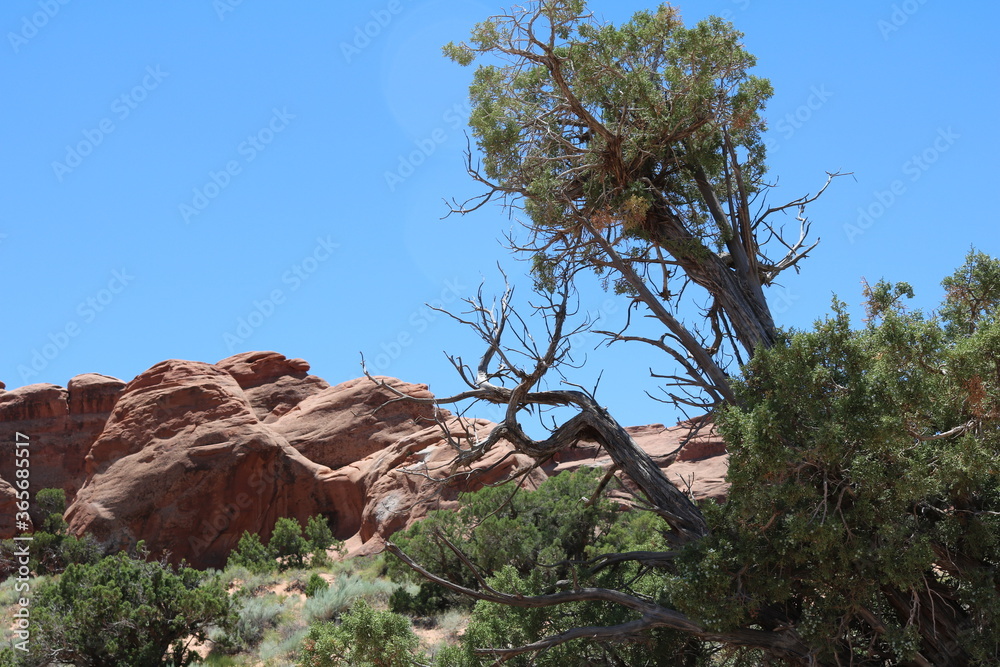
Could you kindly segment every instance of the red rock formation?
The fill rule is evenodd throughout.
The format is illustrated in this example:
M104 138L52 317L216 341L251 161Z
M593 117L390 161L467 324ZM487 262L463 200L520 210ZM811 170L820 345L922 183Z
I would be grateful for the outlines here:
M87 478L66 516L71 532L93 534L106 548L127 548L144 539L153 553L170 552L175 560L184 559L198 566L221 566L244 530L267 535L277 518L288 516L303 519L327 504L318 480L327 470L305 459L259 420L254 408L233 376L213 365L177 360L160 363L131 381L118 401L105 428L87 455Z
M303 520L315 514L327 515L338 538L366 542L365 551L377 550L385 538L435 509L453 507L458 494L507 478L513 471L526 468L531 462L501 444L472 471L451 470L452 453L428 404L394 401L392 393L363 377L334 386L309 373L308 363L271 352L249 352L213 364L173 360L158 364L125 385L114 378L87 374L72 379L67 390L53 385L35 385L0 394L0 423L5 433L19 430L32 436L32 489L61 486L72 494L67 519L73 533L89 532L109 548L126 548L144 539L150 549L197 566L221 566L245 530L268 537L276 519L287 516ZM649 426L629 428L636 441L697 497L723 497L726 453L720 439L710 432L688 439L688 427ZM610 461L596 446L581 443L529 477L528 487L537 486L546 476L584 465L610 466ZM0 480L0 537L9 537L14 527L4 523L10 487ZM382 377L382 381L410 395L432 398L427 387ZM456 438L462 435L455 418L445 412L437 414ZM2 457L0 475L12 479L12 457ZM476 419L471 425L484 434L493 424Z
M307 374L311 366L303 359L288 359L276 352L248 352L238 354L218 362L216 366L232 375L244 392L260 420L266 423L276 420L307 398L329 388L329 384L321 378Z
M392 401L397 396L386 389L377 387L367 378L358 378L324 390L307 398L270 425L285 437L290 444L309 459L334 469L356 462L434 423L432 405L403 401ZM420 398L433 398L426 385L415 385L391 378L379 378L399 391Z
M0 393L0 441L6 453L18 431L30 438L31 482L32 493L45 488L63 488L67 494L67 499L70 503L85 478L84 461L91 445L101 433L113 406L126 383L114 378L96 374L86 374L72 378L67 389L49 384L35 384ZM9 480L14 478L14 456L6 454L0 458L0 478Z

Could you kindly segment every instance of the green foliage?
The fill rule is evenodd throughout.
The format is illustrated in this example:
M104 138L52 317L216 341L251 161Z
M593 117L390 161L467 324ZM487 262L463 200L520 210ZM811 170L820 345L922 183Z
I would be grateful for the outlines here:
M227 625L231 611L231 601L217 579L208 579L201 573L188 568L175 569L161 562L142 560L120 553L93 564L71 564L57 580L45 583L38 588L32 614L31 661L72 663L80 667L91 665L186 665L194 658L183 639L192 636L203 639L209 625Z
M301 646L299 666L307 667L411 667L417 655L419 640L414 633L407 618L391 612L375 610L363 600L359 600L342 618L340 624L325 623L313 625Z
M282 518L277 520L268 543L268 549L274 558L279 559L279 568L283 570L292 567L303 567L306 555L310 552L311 545L302 535L302 527L295 519L287 518Z
M636 577L641 574L635 565L593 571L581 562L605 551L654 550L667 548L663 520L646 512L622 512L606 498L587 504L599 484L602 470L585 468L549 478L536 491L514 491L509 487L485 488L459 498L459 512L435 512L394 538L404 552L438 575L476 588L476 578L436 536L445 536L464 551L497 590L527 595L550 591L557 581L574 578L582 585L617 587L656 599L662 587L663 576ZM445 651L442 664L485 665L494 662L474 654L474 648L520 646L579 626L619 624L636 619L635 614L623 608L593 602L562 605L555 614L552 609L524 609L481 602L476 604L460 651ZM632 647L585 640L511 660L514 665L617 664L642 664L648 657L667 657L701 650L674 633L658 631ZM424 581L416 594L400 588L391 600L393 610L425 615L451 601L449 595L435 585ZM396 579L408 578L399 564L389 566Z
M997 314L1000 310L1000 261L973 249L968 253L965 263L954 274L942 281L947 293L947 299L940 312L946 323L946 332L953 338L963 335L971 335L981 326L996 322Z
M730 178L739 171L741 196L750 196L764 187L765 157L763 110L773 91L769 81L750 74L757 60L743 48L742 34L717 16L685 28L678 11L667 4L638 13L620 27L598 21L581 0L530 3L477 24L467 42L445 45L443 54L465 67L481 58L469 91L472 108L469 123L482 156L483 178L520 202L541 237L557 240L567 233L579 242L583 221L599 229L613 225L624 233L615 242L623 256L652 254L654 241L678 258L706 258L733 236L731 225L710 215L710 200L726 201L737 187ZM649 223L648 212L662 217L667 206L674 221L684 224L685 233L670 233ZM535 262L536 279L542 287L551 284L552 259L542 252ZM634 289L617 280L614 288L622 293ZM585 262L594 254L586 250L578 258Z
M53 534L64 534L68 525L63 518L66 509L65 491L59 488L46 488L37 492L35 499L37 511L41 518L41 524L37 527L40 531Z
M551 477L535 491L516 490L512 486L490 487L459 497L459 511L435 511L393 539L402 549L433 572L458 583L475 586L475 578L452 551L437 539L440 534L460 547L486 573L498 572L503 565L512 565L518 572L525 573L537 568L539 564L552 565L564 561L584 559L590 555L599 536L611 531L618 513L612 502L602 498L591 505L580 500L595 492L601 473L600 469L584 469ZM555 581L570 572L569 565L565 563L545 570L547 580ZM410 577L409 569L399 562L389 562L390 575L401 580Z
M317 515L309 518L306 526L305 533L306 537L314 551L324 551L333 545L336 541L325 517Z
M431 581L421 581L415 588L415 593L408 590L409 586L402 586L393 592L389 599L390 610L396 613L407 614L417 616L428 616L447 609L450 601L443 588Z
M272 552L266 546L262 544L258 535L244 531L236 549L230 553L227 562L227 568L243 567L252 573L261 574L270 572L278 568Z
M92 564L97 562L103 557L103 550L95 538L91 534L86 534L80 538L70 535L65 535L60 545L60 553L64 564Z
M971 253L966 265L944 283L948 290L943 322L904 308L901 298L913 296L909 285L883 283L868 289L868 325L860 331L853 330L843 306L835 303L833 316L817 324L815 330L788 336L781 345L754 355L739 389L742 406L726 409L719 422L730 449L730 496L724 510L710 514L714 535L689 549L667 588L678 609L720 630L750 623L764 604L793 623L825 660L844 659L854 641L873 613L885 628L864 638L869 654L883 661L906 661L919 647L920 623L938 623L937 632L973 655L996 656L1000 622L1000 481L996 463L1000 456L1000 383L995 360L1000 358L1000 324L996 321L997 261ZM922 621L910 604L930 605L933 599L945 615ZM968 304L973 292L979 304L993 304L979 311Z
M304 588L304 594L308 597L312 597L319 591L329 587L329 583L317 573L313 572L311 575Z

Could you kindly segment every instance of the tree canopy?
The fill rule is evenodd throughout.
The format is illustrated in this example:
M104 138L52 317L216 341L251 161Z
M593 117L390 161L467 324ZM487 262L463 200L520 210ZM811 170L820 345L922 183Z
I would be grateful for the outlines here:
M763 108L773 89L768 81L749 72L757 60L742 47L741 33L716 16L687 29L675 7L664 4L618 27L597 22L581 0L533 2L477 24L469 41L445 46L445 54L464 66L482 59L469 90L473 108L469 123L482 157L482 165L467 164L471 175L488 188L484 195L454 208L466 214L495 198L527 215L528 239L514 246L533 255L536 279L553 288L555 274L567 267L589 266L603 276L608 287L628 296L663 325L663 336L652 338L607 332L613 340L642 340L666 352L681 370L664 378L681 391L672 398L704 408L734 399L725 369L775 342L775 329L764 291L783 271L796 266L814 246L805 243L810 227L803 210L818 194L773 207L763 205L767 190ZM774 215L797 211L796 236L787 239ZM684 325L683 316L697 310L696 325Z

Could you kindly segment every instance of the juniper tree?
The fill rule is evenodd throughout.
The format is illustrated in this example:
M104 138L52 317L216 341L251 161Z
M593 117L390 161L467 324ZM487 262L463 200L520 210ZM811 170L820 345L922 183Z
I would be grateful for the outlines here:
M995 467L1000 397L997 260L975 254L949 281L940 319L901 308L909 286L880 283L868 290L868 327L854 331L841 306L812 332L786 333L776 328L766 300L767 288L813 250L805 210L838 174L829 174L817 193L769 207L762 112L772 87L750 72L755 63L732 25L713 17L687 29L675 9L665 4L618 27L596 21L581 0L546 0L527 4L478 24L468 42L446 46L445 53L464 66L480 59L471 88L471 128L481 163L469 151L467 169L486 192L452 209L465 215L496 199L524 219L525 235L510 238L514 251L530 254L547 337L534 336L511 305L510 292L491 304L480 294L457 319L475 329L487 347L475 368L451 359L469 389L432 402L445 406L471 399L502 405L504 413L493 431L449 438L457 464L471 463L503 440L540 462L583 439L600 442L645 505L663 519L669 550L604 553L591 566L635 569L636 577L612 589L575 577L545 591L519 589L516 581L479 578L458 544L441 540L472 572L479 585L463 586L429 571L390 543L389 549L432 581L488 603L532 609L557 608L566 619L580 603L627 608L632 616L618 625L573 627L517 646L497 635L498 645L477 647L480 654L507 659L574 641L641 641L657 630L676 631L707 650L689 654L753 664L779 660L792 664L948 665L989 664L998 658L1000 487ZM583 326L573 322L574 280L581 271L596 271L610 289L630 300L630 315L651 317L663 327L657 336L631 327L605 334L611 342L642 342L663 351L675 368L659 374L675 404L709 410L731 449L729 499L723 506L697 506L671 483L591 393L579 389L545 389L542 379L570 359L569 338ZM520 422L526 411L545 406L568 406L577 412L539 441L527 435ZM780 225L785 213L796 221L790 237Z

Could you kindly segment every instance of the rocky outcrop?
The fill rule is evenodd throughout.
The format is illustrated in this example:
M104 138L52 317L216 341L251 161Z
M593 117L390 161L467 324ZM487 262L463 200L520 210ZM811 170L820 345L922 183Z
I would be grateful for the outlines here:
M308 374L311 365L301 359L288 359L276 352L246 352L219 361L216 366L230 374L242 389L260 421L267 423L278 419L305 399L331 387L324 379Z
M328 504L319 481L328 470L306 459L259 420L257 412L234 377L215 365L177 360L159 363L127 385L100 437L94 443L86 459L86 481L66 515L72 533L90 533L108 549L128 548L143 539L154 553L170 552L172 557L203 566L221 566L244 530L267 534L276 519L286 516L303 519Z
M393 401L397 396L386 389L378 388L367 378L359 378L319 392L304 400L272 424L274 430L283 435L293 447L311 460L331 468L339 468L358 461L434 423L434 413L432 405L405 401ZM416 385L385 377L377 377L400 392L424 399L434 398L426 385Z
M9 391L0 391L0 441L3 451L0 461L0 478L13 480L15 462L12 450L15 433L20 432L28 436L30 444L30 480L32 489L63 488L71 501L85 478L85 458L91 446L103 430L113 407L125 386L124 382L115 378L96 374L86 374L71 378L67 388L49 384L33 384Z
M333 386L310 374L308 363L267 351L232 356L215 364L175 360L159 363L127 384L98 374L74 377L67 388L36 384L0 394L0 424L5 432L19 430L32 437L32 489L60 486L68 490L72 503L65 516L73 533L90 533L110 549L128 548L143 539L151 550L201 567L221 566L245 530L268 537L276 519L287 516L303 520L318 513L327 517L337 536L376 551L385 538L435 509L454 507L458 495L530 468L532 462L501 443L472 470L452 470L453 442L466 434L455 417L424 402L395 401L396 393L363 377ZM655 425L629 428L630 433L678 483L698 497L721 498L725 492L725 450L720 439L708 430L693 438L688 424L670 428ZM585 465L609 466L611 462L595 444L582 443L531 472L524 482L531 489L550 475ZM395 390L426 399L434 398L426 385L411 384L392 378L377 378ZM0 511L12 501L12 489L0 479ZM483 434L494 425L480 419L465 425ZM9 536L13 528L0 521L0 537ZM12 479L12 470L1 469L0 477Z

